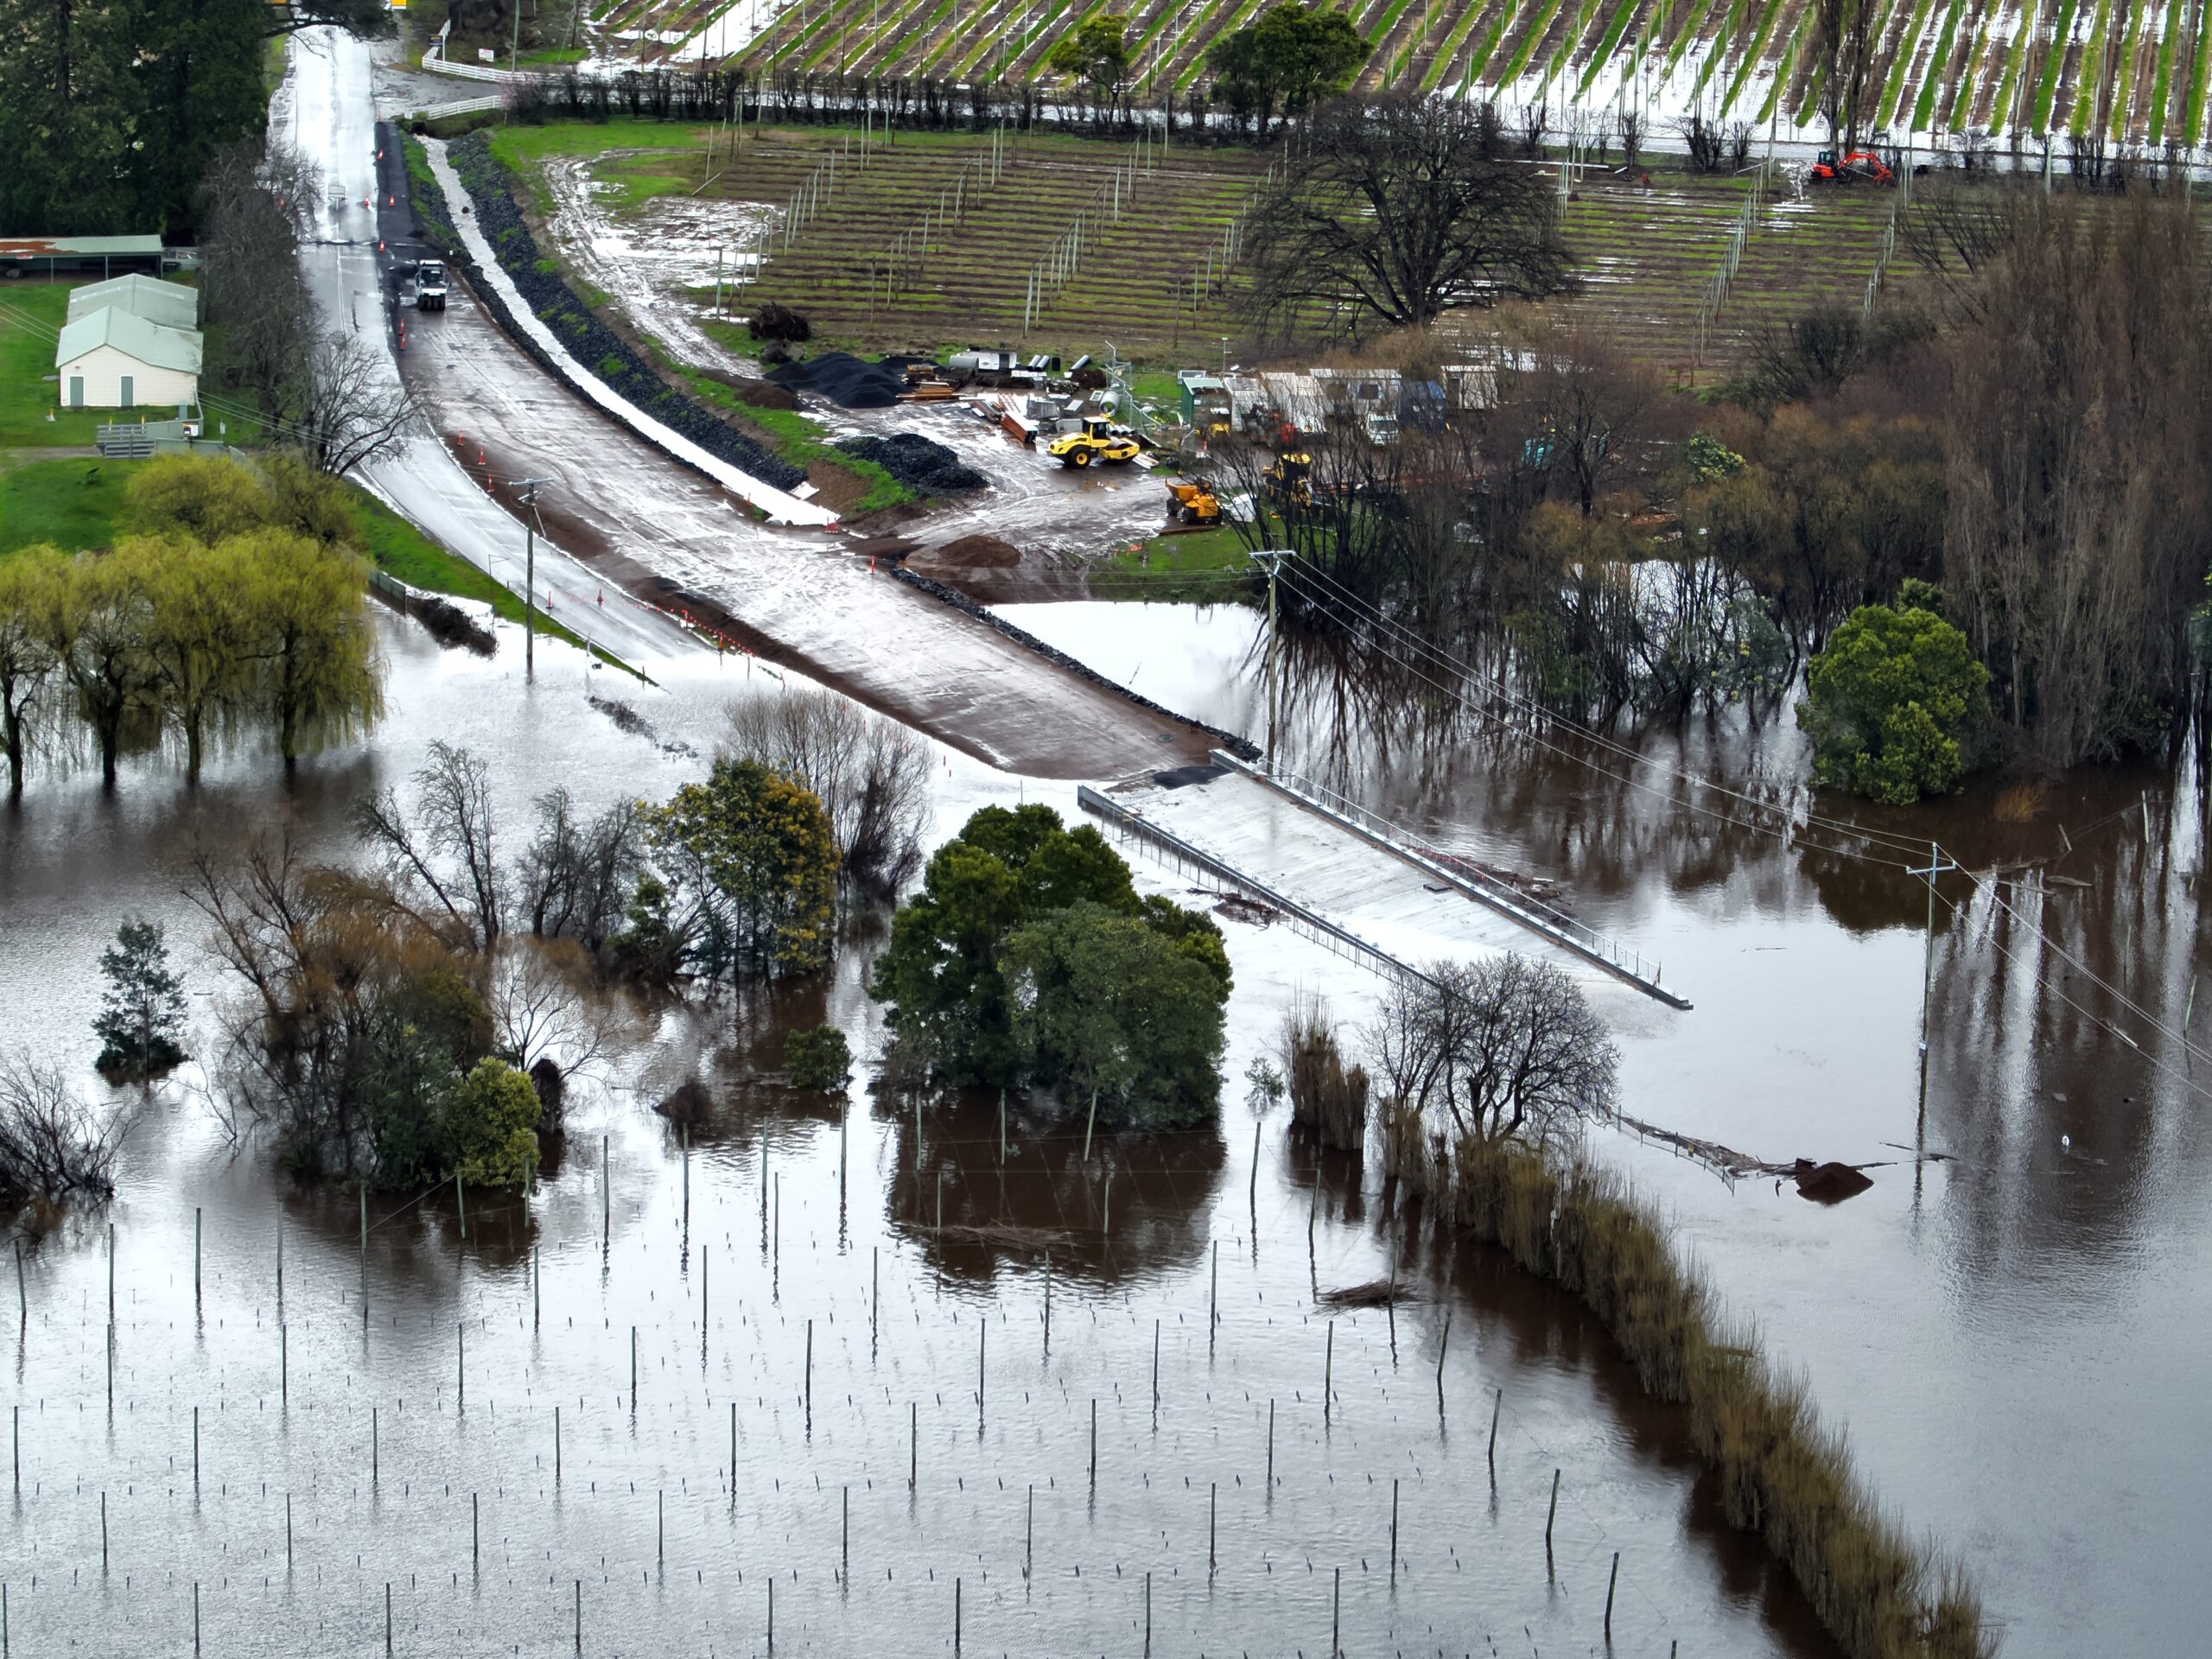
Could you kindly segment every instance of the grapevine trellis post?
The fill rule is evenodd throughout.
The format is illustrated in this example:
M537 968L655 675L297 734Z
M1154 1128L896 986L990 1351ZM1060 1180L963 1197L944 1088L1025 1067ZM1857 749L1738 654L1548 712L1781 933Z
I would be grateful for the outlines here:
M1740 268L1745 245L1755 226L1761 201L1763 177L1755 174L1743 209L1734 222L1719 267L1707 283L1696 324L1692 366L1702 366L1712 326L1719 313L1735 275Z

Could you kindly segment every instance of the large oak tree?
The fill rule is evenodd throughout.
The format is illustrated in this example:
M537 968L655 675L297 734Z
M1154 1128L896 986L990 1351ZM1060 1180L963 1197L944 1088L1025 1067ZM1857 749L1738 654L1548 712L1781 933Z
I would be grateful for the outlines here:
M1482 108L1458 99L1388 95L1334 100L1318 107L1290 148L1278 177L1253 212L1245 246L1253 279L1246 299L1254 321L1263 327L1317 327L1356 336L1376 329L1433 323L1447 308L1542 296L1568 289L1570 255L1559 237L1555 193L1549 176L1503 155L1497 124Z

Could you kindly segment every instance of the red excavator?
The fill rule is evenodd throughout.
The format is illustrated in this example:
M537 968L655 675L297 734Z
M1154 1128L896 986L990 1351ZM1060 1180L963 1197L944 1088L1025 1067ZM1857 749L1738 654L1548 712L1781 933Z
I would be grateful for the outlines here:
M1840 182L1863 181L1885 186L1894 184L1894 173L1875 151L1863 149L1846 151L1839 161L1837 151L1821 149L1807 177L1813 182Z

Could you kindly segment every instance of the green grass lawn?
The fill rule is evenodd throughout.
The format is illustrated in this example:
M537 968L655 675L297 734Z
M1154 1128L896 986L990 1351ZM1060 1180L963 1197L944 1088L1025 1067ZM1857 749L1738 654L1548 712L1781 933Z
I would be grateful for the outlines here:
M44 542L72 552L110 546L126 513L124 494L130 474L140 462L85 458L34 461L0 474L0 556Z
M524 617L523 600L474 565L442 548L412 524L363 488L348 484L354 511L357 543L378 568L395 579L416 589L488 604L500 619L519 623ZM539 632L582 648L586 642L569 628L548 620L541 612L537 625ZM595 645L591 653L608 664L636 675L630 665Z
M501 125L490 129L489 144L493 156L530 193L541 216L552 213L552 200L543 181L543 163L550 159L636 149L658 153L620 156L593 169L594 179L608 187L613 206L632 207L654 196L691 190L698 181L681 170L671 170L671 161L691 152L704 152L710 128L673 122L624 119L599 124L552 124L542 126Z
M23 281L0 285L0 447L90 446L103 414L90 410L57 410L58 387L54 380L54 336L64 324L71 283Z
M1250 558L1247 543L1234 528L1226 525L1154 537L1134 550L1123 550L1090 566L1090 588L1099 598L1199 603L1226 602L1264 592L1264 580Z

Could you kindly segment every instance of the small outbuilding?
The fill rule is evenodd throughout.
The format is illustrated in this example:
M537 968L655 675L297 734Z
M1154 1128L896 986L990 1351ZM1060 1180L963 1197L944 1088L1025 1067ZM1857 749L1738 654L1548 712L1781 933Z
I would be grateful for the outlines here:
M55 359L61 405L73 409L181 408L196 405L202 356L202 338L195 329L163 325L112 302L71 318L60 332Z

